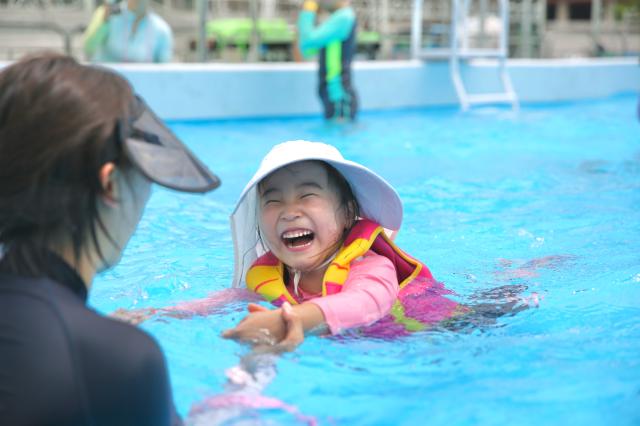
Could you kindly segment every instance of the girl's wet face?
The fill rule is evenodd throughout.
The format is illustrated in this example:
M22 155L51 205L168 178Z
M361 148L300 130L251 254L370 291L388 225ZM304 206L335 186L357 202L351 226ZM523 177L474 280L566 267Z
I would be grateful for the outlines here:
M345 209L340 205L338 193L329 182L326 168L318 161L304 161L281 168L264 179L259 186L260 230L269 248L277 258L290 267L302 271L308 271L320 264L331 254L331 249L340 239L347 224Z

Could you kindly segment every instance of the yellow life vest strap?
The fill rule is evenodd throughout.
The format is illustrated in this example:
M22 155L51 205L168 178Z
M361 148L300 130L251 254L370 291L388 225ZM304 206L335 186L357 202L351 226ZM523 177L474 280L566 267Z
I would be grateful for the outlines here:
M362 219L357 222L349 234L343 246L328 267L323 277L322 296L339 293L349 274L351 263L371 250L390 259L394 264L401 289L422 273L430 274L427 268L420 262L409 256L397 247L386 235L383 228L370 220ZM284 281L284 265L269 251L257 260L248 271L246 281L248 289L261 295L268 301L279 306L285 301L294 304L299 303L298 299L289 292Z

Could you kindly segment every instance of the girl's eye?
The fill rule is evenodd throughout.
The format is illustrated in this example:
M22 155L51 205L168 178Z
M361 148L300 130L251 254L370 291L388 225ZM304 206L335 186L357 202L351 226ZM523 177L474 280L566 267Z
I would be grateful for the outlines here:
M301 196L302 199L308 198L318 195L314 193L306 193Z
M270 200L266 200L264 201L264 205L268 205L278 203L278 200L272 199Z

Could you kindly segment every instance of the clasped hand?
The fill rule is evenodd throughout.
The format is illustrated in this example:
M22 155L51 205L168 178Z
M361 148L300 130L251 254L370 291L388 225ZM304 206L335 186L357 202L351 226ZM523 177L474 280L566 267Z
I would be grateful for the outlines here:
M301 318L292 309L290 304L285 302L280 309L271 310L260 305L249 303L248 308L249 313L236 327L223 331L222 337L241 341L265 348L269 348L276 351L288 351L292 350L304 341L304 331Z

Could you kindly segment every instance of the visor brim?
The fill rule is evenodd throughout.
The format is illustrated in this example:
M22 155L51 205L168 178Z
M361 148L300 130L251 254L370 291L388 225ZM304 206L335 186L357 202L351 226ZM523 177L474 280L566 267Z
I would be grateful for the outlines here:
M137 168L150 180L162 186L179 191L201 193L211 191L220 185L220 179L207 168L165 124L138 97L140 110L138 116L130 124L130 130L124 140L124 147L128 156Z

